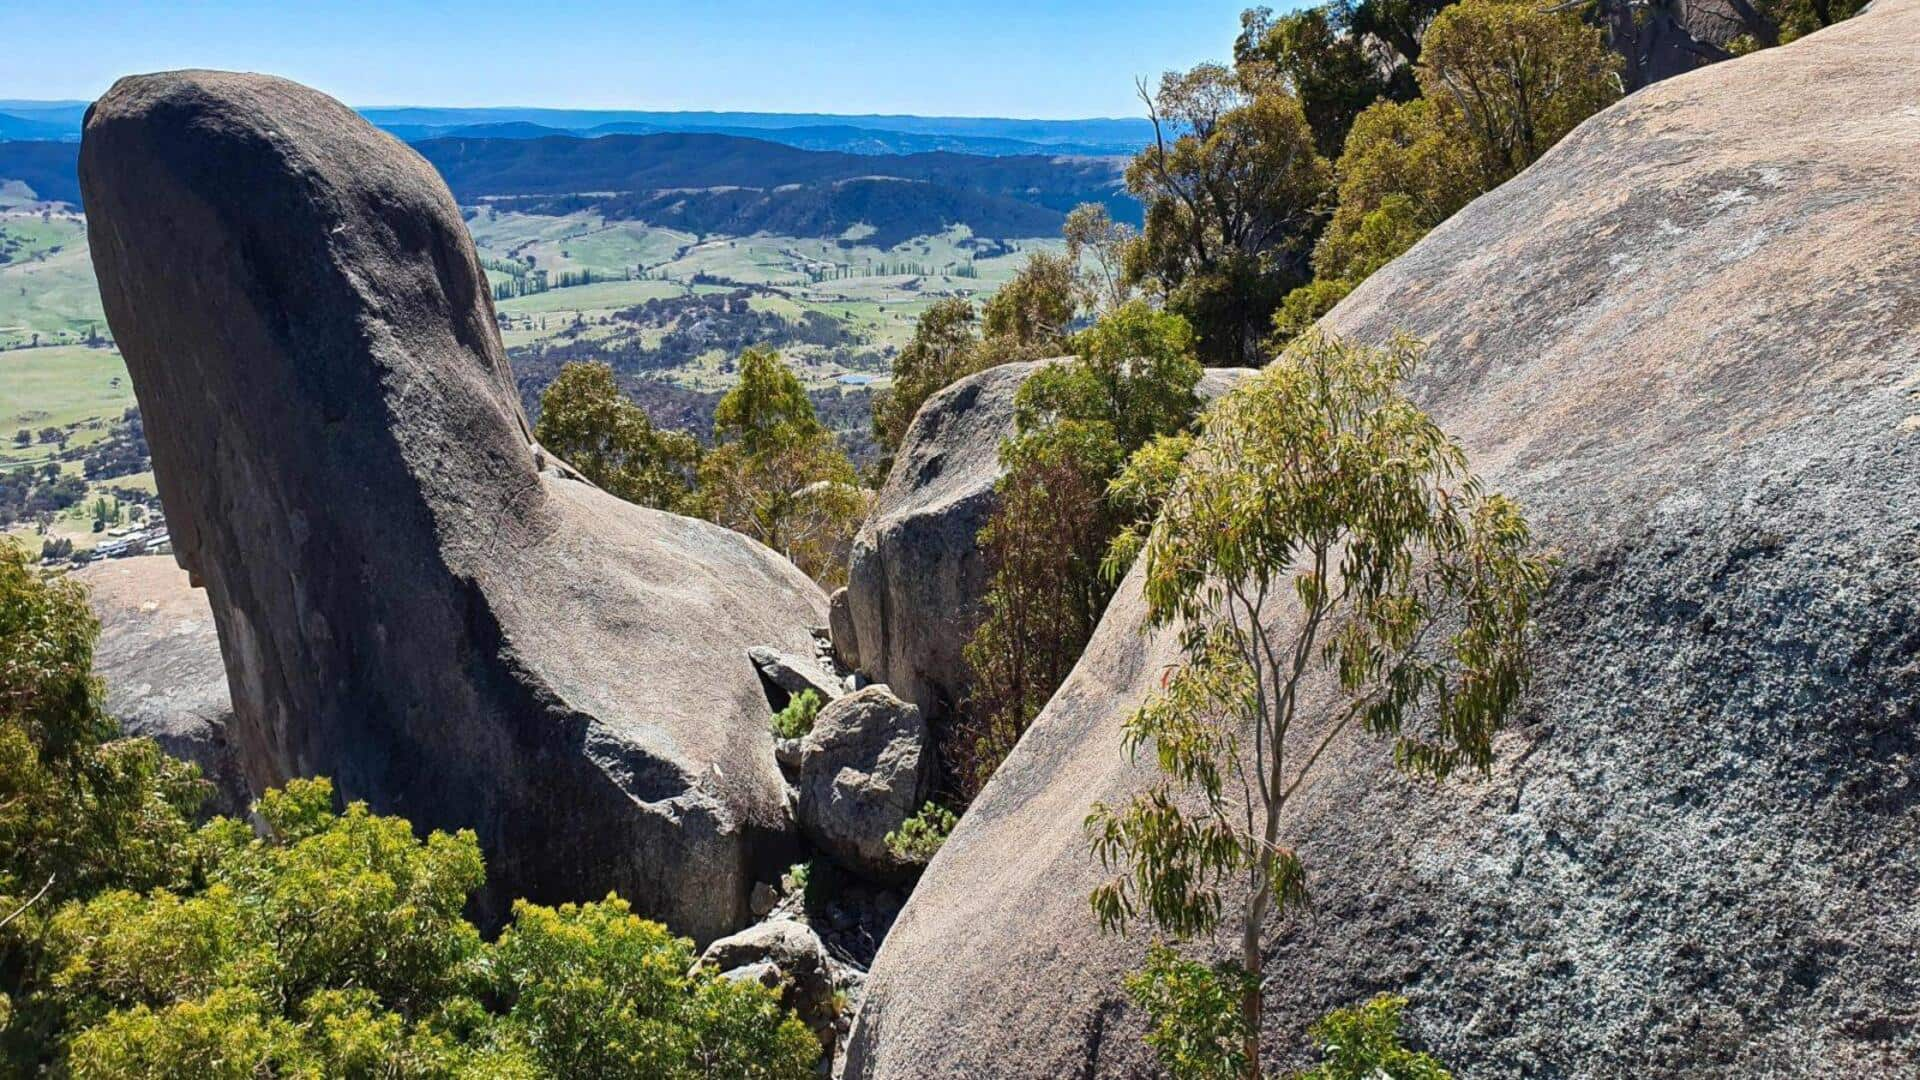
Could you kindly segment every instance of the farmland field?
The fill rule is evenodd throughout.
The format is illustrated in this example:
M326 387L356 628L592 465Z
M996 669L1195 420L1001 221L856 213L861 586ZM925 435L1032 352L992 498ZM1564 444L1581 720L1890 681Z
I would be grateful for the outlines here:
M84 221L76 214L62 211L33 212L19 209L0 212L0 349L33 344L77 343L92 333L105 333L105 325L86 245Z
M869 231L856 226L837 237L705 236L582 212L548 217L482 206L467 209L468 225L493 287L500 330L529 409L537 407L538 393L566 361L598 358L615 366L628 390L663 423L703 432L715 398L734 382L737 354L750 344L775 346L807 385L826 420L858 456L867 444L868 394L885 383L893 354L908 340L919 312L945 296L983 300L1013 275L1032 250L1059 248L1057 239L977 240L962 226L881 249L864 241ZM0 204L0 475L32 468L44 483L85 483L85 498L52 514L43 531L18 523L7 530L25 540L70 539L82 550L101 537L92 527L100 502L152 492L152 472L124 457L128 446L141 446L131 382L108 334L88 254L84 219L67 207L11 198Z

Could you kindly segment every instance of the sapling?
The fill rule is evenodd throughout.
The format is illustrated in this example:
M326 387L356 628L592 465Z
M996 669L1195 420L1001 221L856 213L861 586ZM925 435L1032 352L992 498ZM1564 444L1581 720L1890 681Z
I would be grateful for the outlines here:
M1085 822L1093 853L1113 874L1090 898L1104 929L1120 932L1141 918L1176 940L1213 934L1225 926L1238 934L1237 959L1225 965L1173 968L1171 952L1154 952L1164 976L1131 980L1165 1038L1185 1055L1184 1074L1258 1077L1265 936L1275 917L1305 900L1307 871L1281 824L1331 747L1356 730L1392 741L1394 763L1406 773L1440 780L1460 769L1489 770L1493 738L1526 686L1532 608L1548 581L1552 560L1537 551L1520 508L1471 476L1462 448L1400 390L1421 356L1419 344L1404 338L1377 350L1310 333L1214 407L1181 470L1128 470L1116 487L1163 485L1164 504L1156 520L1121 534L1108 563L1117 569L1142 558L1148 628L1174 629L1184 656L1124 724L1126 752L1150 751L1161 772L1157 782L1124 803L1096 805ZM1196 996L1238 1000L1239 1017L1209 1019L1211 1036L1195 1040L1168 1029Z

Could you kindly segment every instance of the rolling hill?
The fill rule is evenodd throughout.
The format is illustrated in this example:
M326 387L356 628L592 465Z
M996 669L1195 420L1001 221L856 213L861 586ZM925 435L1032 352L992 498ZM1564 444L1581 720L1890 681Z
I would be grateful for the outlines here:
M1018 199L1063 212L1084 201L1108 202L1119 216L1138 218L1120 189L1120 166L1116 159L1065 158L1043 155L989 156L939 152L898 155L870 155L801 149L752 138L701 133L669 133L654 135L611 135L595 138L556 136L533 139L449 138L424 140L413 146L440 171L457 198L464 202L486 197L611 192L647 192L732 186L766 188L882 176Z
M723 187L697 191L676 190L603 196L531 197L504 201L501 207L535 214L562 215L590 209L611 220L633 220L701 235L768 234L835 238L860 225L871 229L862 239L882 249L963 224L975 236L994 238L1047 236L1059 232L1065 216L1057 210L1005 196L892 177L861 178L770 188Z
M643 221L704 234L769 232L801 236L837 236L855 224L869 225L889 243L965 225L977 236L1002 238L1056 234L1066 211L1083 202L1101 202L1120 220L1139 221L1139 206L1122 190L1119 159L1030 155L993 156L942 151L894 155L808 150L755 138L707 133L526 137L529 122L506 121L511 137L453 137L429 139L412 144L437 169L463 204L512 198L523 212L564 214L594 208L614 218ZM70 142L0 141L0 179L23 180L41 199L77 202L76 144Z

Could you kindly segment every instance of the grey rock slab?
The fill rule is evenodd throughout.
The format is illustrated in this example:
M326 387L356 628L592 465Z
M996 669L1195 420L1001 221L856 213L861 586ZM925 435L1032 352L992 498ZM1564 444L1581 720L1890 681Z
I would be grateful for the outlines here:
M1516 498L1563 565L1538 615L1538 670L1521 714L1499 740L1492 775L1435 786L1400 779L1379 743L1342 741L1286 826L1307 867L1312 911L1274 926L1264 1059L1277 1072L1308 1064L1312 1020L1383 990L1408 995L1408 1035L1464 1077L1909 1075L1920 1053L1913 992L1920 975L1920 554L1920 14L1917 0L1880 0L1870 12L1797 41L1651 86L1589 120L1527 172L1475 202L1357 289L1325 321L1331 331L1372 342L1404 329L1431 344L1412 392L1463 445L1486 482ZM847 1054L848 1078L1134 1076L1152 1071L1142 1018L1119 989L1152 935L1103 936L1086 900L1101 875L1080 828L1091 802L1124 799L1152 780L1151 761L1128 764L1119 726L1178 652L1170 634L1144 635L1138 570L1121 588L1083 659L933 860L877 956Z
M246 814L252 797L230 733L233 709L213 615L204 592L190 586L187 574L169 556L154 555L99 561L74 572L74 577L87 587L90 604L102 627L94 652L94 669L105 685L107 709L127 735L150 737L168 754L195 764L214 787L208 810L230 816Z
M843 693L839 681L821 669L818 664L783 652L771 646L756 646L748 650L748 658L764 678L788 694L796 696L810 689L820 695L822 702L831 701Z

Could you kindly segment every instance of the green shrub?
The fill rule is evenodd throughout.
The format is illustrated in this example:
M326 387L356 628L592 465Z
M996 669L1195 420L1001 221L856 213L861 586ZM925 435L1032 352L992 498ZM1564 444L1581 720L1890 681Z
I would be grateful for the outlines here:
M700 444L687 433L656 428L644 410L622 392L611 367L601 362L569 362L543 393L534 437L544 448L558 455L604 491L640 505L683 512L693 504L692 478L699 466Z
M1241 996L1251 989L1250 978L1238 963L1206 964L1184 957L1163 943L1150 947L1146 964L1123 981L1132 1002L1148 1013L1152 1026L1145 1039L1168 1074L1176 1080L1231 1080L1249 1075L1247 1027ZM1291 1075L1292 1080L1451 1080L1451 1075L1436 1057L1407 1048L1401 1039L1400 1014L1407 1003L1404 997L1382 994L1360 1005L1336 1010L1311 1026L1309 1034L1322 1056L1318 1066Z
M1400 1015L1407 1003L1404 997L1382 994L1359 1006L1333 1011L1309 1031L1324 1056L1321 1064L1300 1074L1298 1080L1451 1080L1451 1073L1433 1056L1407 1048L1401 1040Z
M791 699L786 707L773 715L770 728L775 737L786 739L802 738L812 730L816 718L824 703L820 695L812 690L806 690Z
M1160 1063L1175 1080L1227 1080L1247 1074L1246 1031L1241 1003L1249 978L1237 964L1227 963L1211 966L1185 958L1166 945L1157 943L1149 949L1145 966L1124 978L1123 986L1134 1003L1148 1013L1152 1026L1144 1041L1153 1048Z
M470 831L416 838L404 819L375 816L358 802L335 815L327 781L295 781L260 800L265 838L238 822L219 818L196 833L208 884L196 892L111 890L64 906L50 923L51 997L63 1018L69 1067L75 1077L274 1076L517 1076L805 1077L820 1055L817 1040L763 987L693 970L692 943L636 916L621 899L550 908L519 901L511 924L491 947L461 915L466 899L484 878L478 842Z
M260 836L246 823L219 817L195 829L190 818L206 787L192 768L162 755L150 740L116 739L90 666L97 625L77 584L40 577L13 546L0 543L0 1038L0 1075L90 1078L429 1077L647 1076L797 1078L812 1076L819 1044L768 988L691 972L692 944L632 915L620 900L551 909L523 903L498 945L489 946L462 912L485 873L473 832L416 836L410 824L355 803L336 813L328 780L297 780L259 800Z
M513 1041L527 1047L540 1072L548 1075L682 1077L801 1077L810 1075L820 1052L817 1040L799 1020L779 1008L776 995L755 983L733 981L694 967L691 941L671 936L664 926L630 915L626 902L611 896L603 903L548 908L522 901L515 904L515 922L501 937L494 955L504 994L514 1002L504 1022Z
M930 862L957 824L957 818L949 809L929 801L896 830L889 832L884 840L888 848L897 858L907 862L922 864Z

